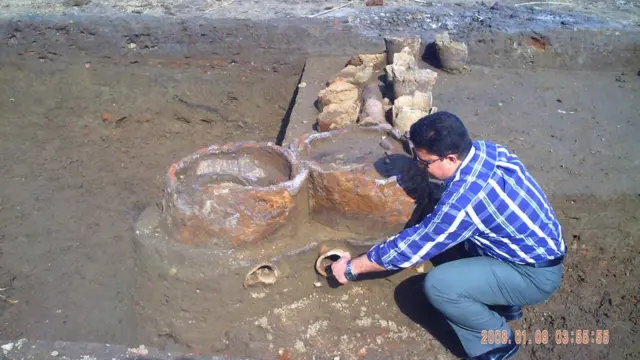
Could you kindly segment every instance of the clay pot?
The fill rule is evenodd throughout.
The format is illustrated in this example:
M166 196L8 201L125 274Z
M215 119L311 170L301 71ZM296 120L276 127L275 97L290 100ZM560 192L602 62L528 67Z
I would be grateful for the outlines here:
M424 170L419 168L407 153L408 148L401 140L399 133L387 125L370 127L355 127L320 133L304 135L289 145L300 152L310 168L309 185L309 202L312 219L334 229L358 234L377 236L383 234L390 235L400 230L412 215L416 199L420 198L424 191L428 191L428 175Z
M418 35L413 37L387 37L384 39L385 43L388 64L394 64L394 55L401 52L405 47L408 48L412 56L416 59L420 58L421 39Z
M466 44L463 42L456 42L451 40L447 32L445 32L436 36L435 43L436 50L440 63L442 69L451 72L460 72L466 65L468 58L468 50Z
M207 246L217 248L230 248L263 240L287 222L297 204L297 195L308 174L307 168L301 164L293 151L275 145L246 142L204 148L171 165L168 171L164 210L169 233L181 243L197 246Z

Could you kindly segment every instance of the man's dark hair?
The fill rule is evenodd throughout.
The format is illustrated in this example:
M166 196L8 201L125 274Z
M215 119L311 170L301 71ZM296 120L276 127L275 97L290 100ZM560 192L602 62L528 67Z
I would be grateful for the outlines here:
M410 139L416 148L420 148L440 157L442 157L453 154L457 155L458 159L464 159L469 152L472 146L472 142L469 136L466 128L460 119L455 115L445 111L439 111L422 118L412 125L410 129Z

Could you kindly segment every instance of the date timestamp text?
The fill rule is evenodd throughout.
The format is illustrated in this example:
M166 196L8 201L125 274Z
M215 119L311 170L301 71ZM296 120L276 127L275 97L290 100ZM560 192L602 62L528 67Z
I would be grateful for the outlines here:
M609 330L603 329L594 330L582 329L574 330L554 330L552 336L548 330L537 330L533 331L521 330L515 330L513 339L509 338L507 330L483 330L481 333L481 340L482 344L509 344L513 343L521 345L530 345L534 344L538 345L555 344L560 345L573 344L586 345L591 344L604 345L609 344Z

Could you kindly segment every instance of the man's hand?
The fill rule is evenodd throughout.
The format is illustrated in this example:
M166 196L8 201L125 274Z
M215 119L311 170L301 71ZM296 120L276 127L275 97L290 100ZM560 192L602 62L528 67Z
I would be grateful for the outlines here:
M374 272L384 271L385 269L379 265L369 261L366 254L360 256L353 259L351 263L351 268L352 272L356 275L364 274ZM343 256L331 265L331 270L333 275L339 283L343 284L347 284L349 282L344 275L346 268L347 262L352 258L349 256Z
M351 260L350 256L346 255L341 257L331 265L332 274L340 284L347 284L348 282L344 274L346 270L346 266L348 261Z

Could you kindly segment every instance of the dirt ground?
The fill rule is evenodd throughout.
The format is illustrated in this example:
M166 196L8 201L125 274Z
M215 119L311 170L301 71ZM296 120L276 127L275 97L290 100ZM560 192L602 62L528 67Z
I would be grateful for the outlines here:
M54 54L42 59L30 54L14 55L0 66L0 285L2 295L19 303L0 302L0 338L84 341L136 345L132 301L133 284L132 227L140 211L161 199L165 171L170 163L207 144L241 140L275 141L303 63L245 64L226 59L181 62L149 61L137 63ZM455 112L466 122L473 136L503 143L520 155L552 200L564 228L569 251L562 289L547 303L525 309L525 319L513 325L515 329L548 330L551 344L525 346L519 359L556 359L568 357L595 359L633 359L640 350L638 339L640 186L635 182L640 172L637 154L640 77L633 73L610 73L502 70L475 67L463 76L440 74L433 100L439 109ZM228 355L274 358L282 348L292 359L335 358L419 359L428 353L441 360L453 357L440 342L446 329L421 298L418 278L408 271L386 279L372 280L337 289L323 287L293 303L262 303L264 316L244 319L240 308L236 322L228 325L231 344L218 350ZM610 345L555 345L555 330L579 330L610 330ZM456 346L443 340L456 354Z
M9 288L1 293L20 302L15 305L0 303L0 338L83 339L87 341L129 343L133 337L131 295L133 284L132 229L136 218L143 209L161 200L166 170L171 163L205 145L236 140L274 141L299 76L301 64L276 64L262 65L240 64L221 59L210 63L162 62L124 64L104 59L90 59L77 56L42 60L26 54L1 65L0 78L1 139L0 212L0 288Z

